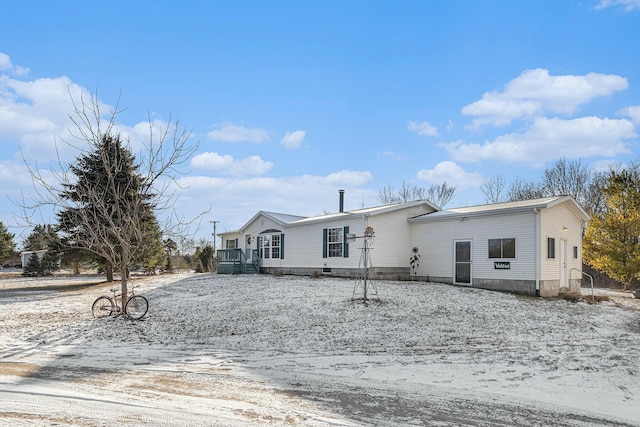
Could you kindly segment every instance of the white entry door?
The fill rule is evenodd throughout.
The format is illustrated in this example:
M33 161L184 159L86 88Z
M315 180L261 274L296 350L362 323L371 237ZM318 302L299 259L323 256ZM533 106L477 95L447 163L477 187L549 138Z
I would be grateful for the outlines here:
M472 285L472 244L471 240L456 240L454 243L454 284Z
M247 234L244 239L245 243L245 256L247 260L247 261L251 261L252 255L251 243L252 241L251 234Z
M567 264L567 240L561 239L560 242L560 289L569 287L568 279Z

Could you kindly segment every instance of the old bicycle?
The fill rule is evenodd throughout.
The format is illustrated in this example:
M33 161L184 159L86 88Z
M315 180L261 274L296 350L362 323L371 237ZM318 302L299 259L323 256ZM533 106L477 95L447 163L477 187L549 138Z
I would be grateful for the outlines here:
M113 297L105 296L101 296L96 299L92 306L92 313L95 318L99 318L109 316L115 316L121 314L122 310L117 301L122 301L122 294L118 292L118 288L112 288L109 290L113 293ZM126 302L124 304L124 313L130 318L136 320L140 319L148 312L148 300L143 296L135 294L134 290L137 286L132 286L130 292L127 292Z

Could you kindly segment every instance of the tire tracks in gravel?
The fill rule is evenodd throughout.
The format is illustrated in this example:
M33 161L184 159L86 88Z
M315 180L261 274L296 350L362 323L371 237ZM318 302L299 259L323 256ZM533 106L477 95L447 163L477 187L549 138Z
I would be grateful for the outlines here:
M12 425L25 415L42 417L49 420L54 419L68 421L69 425L87 426L94 425L148 425L171 426L198 425L224 425L225 423L213 423L210 414L194 414L192 407L188 412L181 412L179 407L166 409L145 405L139 403L97 399L68 394L55 394L31 391L32 392L6 390L0 392L0 426L6 422ZM58 408L64 408L63 412Z

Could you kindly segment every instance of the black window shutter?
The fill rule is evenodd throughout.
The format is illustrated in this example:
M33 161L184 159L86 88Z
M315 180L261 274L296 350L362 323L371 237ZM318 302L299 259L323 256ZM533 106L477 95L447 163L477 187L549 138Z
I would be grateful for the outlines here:
M284 239L285 235L283 234L281 234L280 237L280 258L283 259L284 259Z
M323 247L322 251L323 255L323 258L327 258L328 253L327 255L328 236L328 231L325 227L325 229L323 229Z
M349 245L347 241L347 235L349 232L349 226L345 226L343 232L343 257L345 257L345 258L349 257Z

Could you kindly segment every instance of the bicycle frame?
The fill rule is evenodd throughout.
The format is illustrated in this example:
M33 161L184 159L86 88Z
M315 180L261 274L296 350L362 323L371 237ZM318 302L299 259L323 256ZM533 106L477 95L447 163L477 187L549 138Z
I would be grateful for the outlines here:
M124 309L124 305L128 300L134 296L135 296L134 288L138 286L131 286L131 290L127 292L126 297L126 298L123 303L122 294L123 293L116 293L120 290L117 288L111 288L110 290L113 294L113 301L116 306L120 307L121 311L122 310ZM120 305L118 305L118 301L120 301Z
M118 288L112 288L109 290L113 293L113 297L104 295L97 298L92 305L92 312L94 317L116 316L122 314L126 314L130 319L139 320L148 312L148 301L144 296L136 295L134 289L137 286L132 286L130 291L126 293L124 299L122 293L118 293Z

